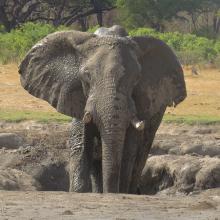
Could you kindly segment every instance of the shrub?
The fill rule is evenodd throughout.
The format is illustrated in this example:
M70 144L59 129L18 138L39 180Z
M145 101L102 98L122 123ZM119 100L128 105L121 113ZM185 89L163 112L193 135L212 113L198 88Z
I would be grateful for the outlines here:
M141 28L130 31L129 34L132 36L138 36L145 35L152 36L156 38L160 39L167 43L176 53L177 55L180 59L182 63L186 65L189 64L200 63L209 62L213 62L217 56L220 52L220 42L215 43L214 41L204 37L197 37L196 35L190 34L183 34L176 32L170 32L160 33L155 31L155 30L148 28Z
M220 69L220 54L218 54L216 58L214 60L214 64L216 68Z
M196 51L190 51L184 50L186 51L176 51L176 54L181 64L186 65L191 65L200 63L204 63L204 59L202 57L200 52L195 50Z
M0 24L0 33L6 32L5 31L5 30L4 26Z
M215 44L215 49L218 54L220 54L220 39L218 39Z
M5 63L14 61L16 62L21 60L22 58L33 45L38 41L50 33L57 31L64 30L68 29L67 28L63 26L56 28L54 26L47 24L36 23L32 23L28 22L19 28L11 31L10 33L0 33L0 62Z
M141 36L145 35L152 36L156 38L160 39L167 43L176 53L180 60L184 64L193 64L198 63L213 62L217 63L219 59L220 53L220 39L215 42L214 41L204 37L198 37L192 34L183 34L176 32L168 32L162 33L158 32L153 29L149 28L139 28L130 31L129 34L131 36ZM4 32L4 30L0 28L0 62L5 63L13 61L17 62L20 61L30 48L38 41L50 33L57 31L64 30L68 30L68 27L61 26L56 28L50 24L34 23L29 23L25 24L19 28L13 30L9 33ZM94 26L89 29L88 32L93 33L100 27L98 26Z
M147 28L140 28L132 30L129 32L130 37L131 36L142 36L146 35L156 37L158 37L159 33L154 30L155 29Z

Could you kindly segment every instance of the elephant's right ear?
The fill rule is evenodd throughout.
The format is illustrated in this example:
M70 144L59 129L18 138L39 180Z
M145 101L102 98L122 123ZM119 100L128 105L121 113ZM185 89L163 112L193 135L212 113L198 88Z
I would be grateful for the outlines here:
M29 93L36 97L44 99L60 112L71 117L82 118L86 101L83 92L81 82L78 77L78 73L82 60L81 47L91 38L95 35L74 31L66 31L64 32L59 32L51 34L46 37L34 46L28 53L19 66L19 71L21 78L21 84Z

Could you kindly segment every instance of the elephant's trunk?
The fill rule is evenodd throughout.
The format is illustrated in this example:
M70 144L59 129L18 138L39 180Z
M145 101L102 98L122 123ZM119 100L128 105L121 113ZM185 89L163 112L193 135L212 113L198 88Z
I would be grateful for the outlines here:
M104 125L104 129L101 133L102 141L102 156L103 178L103 192L114 193L118 193L119 191L119 184L121 167L122 155L123 150L124 142L126 127L121 124L116 120L112 119L112 121L106 122L108 123Z
M103 193L119 193L119 185L122 155L126 130L129 124L130 118L128 111L128 106L127 99L124 95L118 94L112 89L107 86L105 87L110 89L105 92L105 96L101 96L99 100L97 100L96 105L96 113L94 116L94 123L97 124L98 128L100 132L102 144L102 159L103 181Z

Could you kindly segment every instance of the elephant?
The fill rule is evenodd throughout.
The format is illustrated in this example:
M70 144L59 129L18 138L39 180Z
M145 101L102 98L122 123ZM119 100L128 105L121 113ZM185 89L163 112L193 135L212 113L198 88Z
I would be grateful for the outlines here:
M123 27L117 25L110 28L100 28L94 34L72 30L52 33L37 43L27 54L20 64L19 69L21 85L32 95L45 100L59 112L73 118L69 144L71 151L69 161L70 191L79 192L124 193L137 193L143 168L145 164L157 130L161 122L167 106L176 106L186 98L186 89L182 67L172 49L162 41L150 36L129 36Z

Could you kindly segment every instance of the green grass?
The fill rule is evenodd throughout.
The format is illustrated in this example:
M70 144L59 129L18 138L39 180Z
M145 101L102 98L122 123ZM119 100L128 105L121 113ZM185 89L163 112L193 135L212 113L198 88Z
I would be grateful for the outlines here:
M43 123L55 122L62 123L70 122L72 118L59 113L34 111L18 111L10 109L11 110L0 109L0 120L3 121L10 122L14 122L14 123L23 121L32 120ZM166 114L162 120L166 123L182 123L191 125L198 124L207 124L205 125L212 124L220 124L220 119L219 117L209 116L195 116L191 115L187 116L181 116Z
M197 115L199 116L193 115L186 115L182 116L178 115L171 115L167 114L163 117L163 121L166 123L182 123L191 125L200 124L208 125L213 124L220 124L220 117L205 115Z
M0 109L0 119L1 121L12 122L19 122L23 121L32 120L39 122L46 123L53 122L57 122L61 123L70 122L71 120L71 118L62 114L58 113L48 112L30 111L21 111Z

